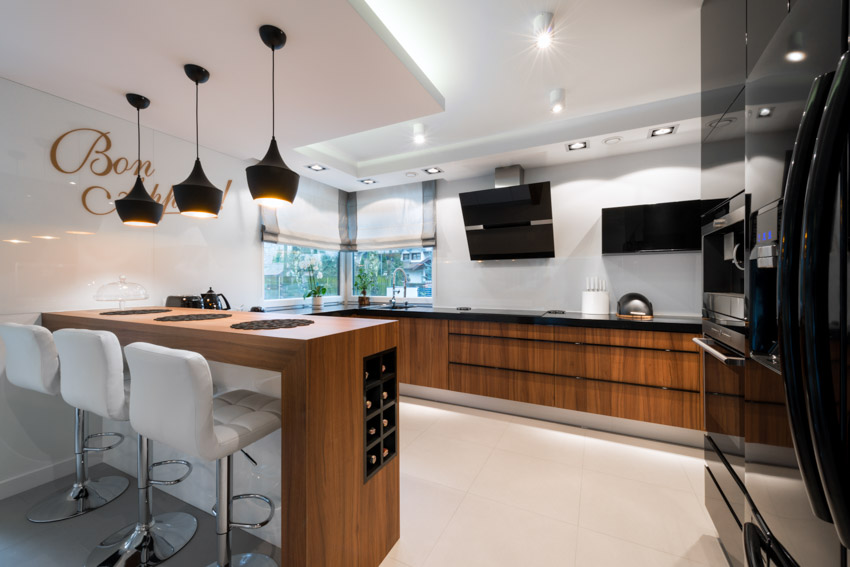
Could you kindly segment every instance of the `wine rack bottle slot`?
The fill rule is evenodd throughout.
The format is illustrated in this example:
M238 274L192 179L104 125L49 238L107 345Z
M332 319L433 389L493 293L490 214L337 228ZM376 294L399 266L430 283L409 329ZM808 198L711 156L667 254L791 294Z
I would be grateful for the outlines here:
M397 359L396 348L364 357L363 362L364 444L364 483L376 474L397 455L397 398L398 388L396 375Z

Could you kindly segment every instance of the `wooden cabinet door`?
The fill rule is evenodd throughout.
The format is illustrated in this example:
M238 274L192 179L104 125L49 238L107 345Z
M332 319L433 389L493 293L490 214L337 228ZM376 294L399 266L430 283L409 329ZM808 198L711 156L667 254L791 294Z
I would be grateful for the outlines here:
M404 383L435 388L449 389L448 376L448 320L417 318L399 318L399 380Z

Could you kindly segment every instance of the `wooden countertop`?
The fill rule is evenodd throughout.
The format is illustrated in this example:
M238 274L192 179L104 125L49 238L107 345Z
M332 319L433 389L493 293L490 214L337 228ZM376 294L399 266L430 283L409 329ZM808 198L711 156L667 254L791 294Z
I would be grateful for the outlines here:
M363 319L297 315L285 313L268 313L233 311L224 311L152 306L138 307L133 305L132 310L145 309L169 309L169 312L128 315L104 315L100 314L115 310L105 309L44 313L50 320L61 320L64 327L73 326L74 321L85 322L84 328L92 328L92 321L103 321L111 328L126 323L136 326L143 325L165 329L199 330L218 333L225 333L243 336L259 336L300 341L307 341L387 323L386 321ZM264 330L243 330L230 328L232 324L265 319L305 319L315 322L311 325L288 329ZM167 316L208 314L215 314L219 313L233 315L226 318L195 321L158 321L154 319Z

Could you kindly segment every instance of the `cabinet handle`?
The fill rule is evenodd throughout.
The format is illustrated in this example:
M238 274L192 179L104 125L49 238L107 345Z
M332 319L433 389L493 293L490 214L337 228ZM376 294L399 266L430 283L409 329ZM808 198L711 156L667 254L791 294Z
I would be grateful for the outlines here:
M693 342L697 344L704 351L720 361L725 365L730 366L741 366L746 362L744 357L729 356L724 354L712 346L716 343L712 339L702 338L692 338Z

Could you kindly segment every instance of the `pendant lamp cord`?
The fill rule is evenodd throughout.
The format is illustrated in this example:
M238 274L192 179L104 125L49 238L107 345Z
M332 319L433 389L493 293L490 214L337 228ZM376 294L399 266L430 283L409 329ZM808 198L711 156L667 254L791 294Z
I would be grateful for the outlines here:
M198 121L199 123L198 116L198 89L199 85L197 81L196 84L196 140L196 159L199 160L199 136Z
M138 158L137 163L137 176L140 176L141 169L140 146L140 110L141 109L137 108L137 154Z
M275 66L274 61L275 49L273 48L271 49L272 55L272 140L275 136Z

